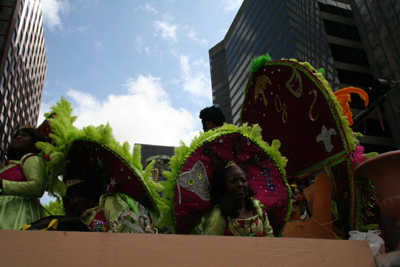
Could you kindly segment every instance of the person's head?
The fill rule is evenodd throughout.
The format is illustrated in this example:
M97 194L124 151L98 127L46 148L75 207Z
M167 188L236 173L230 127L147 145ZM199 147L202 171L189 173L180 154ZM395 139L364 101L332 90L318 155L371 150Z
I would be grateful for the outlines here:
M295 197L296 201L301 202L303 202L305 199L304 191L301 189L296 189L295 193Z
M217 169L212 175L210 181L210 194L211 202L216 205L218 204L223 215L232 217L233 218L238 217L240 213L237 206L243 204L246 209L250 210L254 207L250 198L254 196L254 192L247 182L246 174L242 167L234 165Z
M102 188L99 182L95 180L71 180L67 182L67 192L66 196L68 200L71 207L71 215L79 217L85 211L98 205L100 197L103 192Z
M93 160L87 149L82 146L73 146L68 153L67 159L68 163L66 166L65 172L63 176L63 180L67 187L67 193L66 195L67 201L63 202L67 215L76 216L80 216L85 210L97 206L101 195L106 191L108 178L109 178L109 163L105 160L98 160L100 159Z
M19 160L23 156L28 153L39 153L42 151L36 148L35 144L40 141L44 141L44 139L38 130L31 128L21 128L15 133L12 139L11 144L7 152L7 158L10 160Z
M212 106L210 107L204 108L204 109L200 111L200 115L199 116L202 121L203 129L205 131L207 131L216 127L218 127L222 126L225 121L225 117L222 111L218 107Z
M215 204L219 204L223 197L239 202L251 197L254 196L254 192L247 182L246 174L243 169L239 166L233 165L216 170L213 174L211 178L210 185L210 193L211 201Z

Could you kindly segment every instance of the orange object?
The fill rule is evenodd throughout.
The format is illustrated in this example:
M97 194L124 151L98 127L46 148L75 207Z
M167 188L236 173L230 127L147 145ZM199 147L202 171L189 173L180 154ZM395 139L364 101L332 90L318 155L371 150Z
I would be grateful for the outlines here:
M310 238L335 239L335 235L333 229L333 221L331 211L331 203L333 188L332 180L326 173L321 173L316 176L314 184L304 189L304 193L308 202L308 206L311 212L311 220L300 222L288 222L285 227L283 233L283 237Z
M348 117L347 118L350 126L354 123L352 119L352 113L350 109L349 103L351 102L351 98L350 94L353 93L358 94L365 102L365 107L367 106L369 102L369 98L367 93L363 90L359 88L353 87L347 87L334 92L334 93L337 98L338 101L343 110L343 114Z

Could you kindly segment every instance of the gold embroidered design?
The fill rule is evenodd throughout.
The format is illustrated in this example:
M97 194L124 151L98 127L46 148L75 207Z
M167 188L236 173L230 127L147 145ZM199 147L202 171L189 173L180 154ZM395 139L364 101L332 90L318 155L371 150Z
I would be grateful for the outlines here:
M309 112L309 117L311 121L316 121L318 119L319 115L318 113L317 116L314 118L312 115L312 110L316 102L317 96L317 91L315 89L309 92L309 94L315 93L314 94L314 98L313 102L310 107Z
M295 97L300 98L302 94L303 88L302 83L302 79L299 72L295 69L293 69L293 72L291 77L286 83L286 85L288 89ZM297 78L299 84L299 88L296 90L295 91L293 87L292 89L291 83Z
M279 95L276 95L275 98L275 104L276 110L278 113L282 112L282 119L283 123L286 123L288 118L288 115L286 109L286 104L281 102Z
M257 103L257 98L258 100L259 95L261 95L263 99L264 105L267 106L268 102L265 96L264 90L266 89L267 85L267 84L272 85L271 81L269 77L265 75L263 75L258 77L257 78L257 79L254 92L255 103Z

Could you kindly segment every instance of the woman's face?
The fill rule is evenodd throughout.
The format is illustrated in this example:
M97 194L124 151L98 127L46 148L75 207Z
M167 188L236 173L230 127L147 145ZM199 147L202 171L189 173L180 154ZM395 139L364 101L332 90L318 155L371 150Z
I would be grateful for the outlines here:
M33 137L28 133L22 130L18 132L17 132L12 141L12 147L16 154L19 155L17 154L23 155L27 153L33 152L35 148L35 143Z
M226 190L227 195L231 198L235 200L243 200L247 197L248 193L248 185L246 175L244 171L239 167L238 166L234 166L225 176Z

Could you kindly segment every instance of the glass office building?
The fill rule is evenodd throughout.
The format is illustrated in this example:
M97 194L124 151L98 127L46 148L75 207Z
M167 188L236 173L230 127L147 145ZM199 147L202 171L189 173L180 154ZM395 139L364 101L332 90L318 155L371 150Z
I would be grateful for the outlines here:
M229 123L239 124L241 106L244 98L244 90L250 75L251 59L267 53L274 59L291 58L308 62L317 69L324 68L325 72L325 77L334 91L350 86L358 87L363 89L370 86L377 77L371 69L371 62L364 47L363 34L359 32L359 23L353 13L352 9L357 1L305 0L244 0L242 5L237 14L224 39L219 43L209 50L212 85L213 103L221 107ZM383 113L381 117L375 112L356 130L365 134L362 143L368 151L383 152L396 149L388 117ZM363 102L353 97L352 107L354 117L362 111Z
M239 114L244 95L243 91L249 78L251 59L267 53L274 59L289 58L296 58L301 61L306 61L316 67L325 69L327 79L336 90L340 86L336 71L333 67L333 58L330 51L323 25L319 17L319 10L315 1L283 1L277 0L261 1L253 1L245 0L241 7L224 39L209 51L211 70L213 97L214 104L218 104L222 109L228 122L236 124L239 122ZM303 2L309 2L308 6Z
M12 0L6 1L0 1L0 55L1 59L0 68L3 71L1 75L0 94L0 107L1 111L0 116L0 160L4 159L6 150L11 140L13 134L19 125L28 125L37 126L41 100L47 68L45 52L45 42L40 1Z

